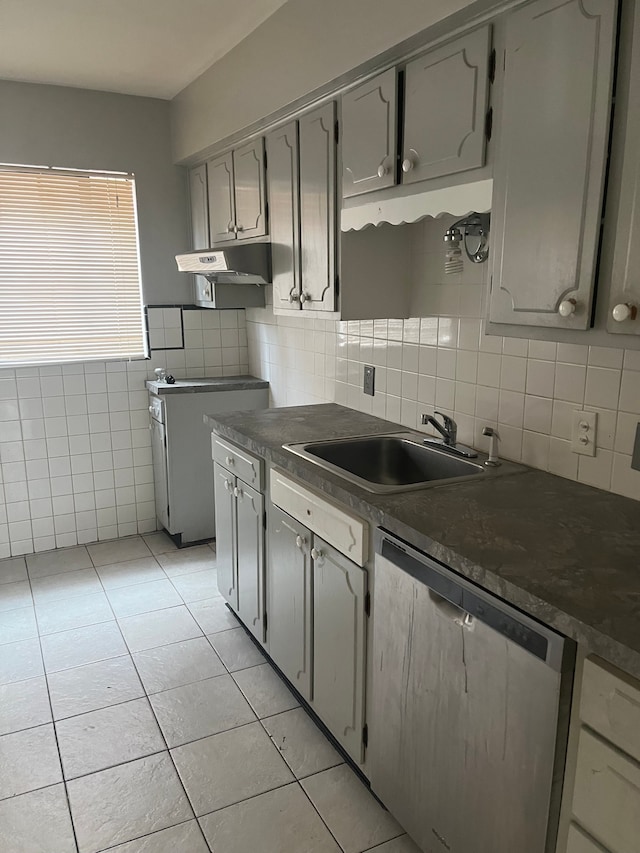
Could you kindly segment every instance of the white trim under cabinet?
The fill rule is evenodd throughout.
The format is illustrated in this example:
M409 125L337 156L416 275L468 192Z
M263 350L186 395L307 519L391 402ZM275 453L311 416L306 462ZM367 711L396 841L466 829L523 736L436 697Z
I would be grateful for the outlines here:
M504 90L494 177L490 264L491 286L489 318L491 322L579 330L590 326L607 152L617 16L615 0L536 0L509 13L506 18L506 51L497 61L504 62Z

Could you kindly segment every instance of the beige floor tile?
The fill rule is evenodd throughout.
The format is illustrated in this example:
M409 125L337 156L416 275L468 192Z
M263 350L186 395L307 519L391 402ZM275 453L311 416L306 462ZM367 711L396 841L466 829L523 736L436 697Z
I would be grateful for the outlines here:
M235 672L233 677L251 705L259 718L267 717L298 707L299 702L270 664L266 663L261 665Z
M182 549L167 553L157 555L158 561L169 577L193 573L214 568L216 559L215 554L208 546L204 545Z
M115 618L106 596L103 592L93 594L74 597L65 601L62 607L59 602L54 601L36 605L36 616L41 635L56 633L112 620Z
M202 815L278 787L293 781L293 776L259 722L227 731L172 750L172 755L197 816Z
M377 846L370 849L367 853L421 853L420 849L411 839L407 834Z
M194 817L168 753L160 753L71 781L67 783L72 816L77 836L80 853L94 853L185 821Z
M93 567L85 545L69 548L56 550L27 556L26 560L29 574L32 579L84 569Z
M48 674L48 683L55 720L86 713L144 696L144 691L130 655L126 655Z
M58 783L62 780L62 776L53 725L49 724L5 735L0 738L0 800Z
M6 734L41 725L51 722L51 712L46 681L43 676L0 686L0 735Z
M297 708L263 720L263 724L282 756L298 779L315 774L342 763L343 759L303 708Z
M135 760L165 750L165 744L147 698L138 699L59 721L55 723L65 779L69 779Z
M201 825L212 850L218 853L247 853L252 850L264 853L300 853L304 850L316 853L340 853L340 849L298 784L290 784L207 815L201 819Z
M34 609L33 607L26 607L14 610L4 611L0 612L0 645L19 641L32 638L38 635Z
M29 582L25 580L11 583L7 583L0 585L0 612L3 612L27 607L33 605L32 597Z
M402 828L378 802L348 766L343 764L302 780L301 783L314 805L342 848L347 853L360 853L384 842L403 834Z
M134 658L137 669L148 693L155 693L227 673L225 668L205 637L196 638L135 653Z
M13 558L0 560L0 584L10 583L27 580L28 576L26 566L26 562L24 557L15 557Z
M131 652L141 651L152 648L202 636L202 632L186 607L182 606L124 618L119 621L120 627Z
M218 593L217 578L217 572L214 568L206 570L182 575L173 576L171 579L174 586L182 597L185 603L189 603L211 598Z
M10 853L77 853L66 795L63 784L58 784L0 802L0 850Z
M229 674L215 677L152 695L150 701L169 747L174 747L255 721L256 716Z
M144 541L139 535L134 537L115 540L89 545L87 549L92 561L93 565L97 567L145 557L149 557L151 553Z
M0 655L0 684L7 684L33 678L44 673L39 639L29 639L1 646Z
M105 589L111 590L156 580L166 579L166 575L154 557L144 557L136 560L126 561L98 567L96 570Z
M239 623L237 619L232 612L227 606L225 600L220 596L216 596L211 598L190 603L188 605L191 612L206 635L238 627Z
M197 821L191 820L176 826L172 827L109 849L109 853L209 853L209 849L204 839Z
M115 613L118 618L123 618L181 605L182 599L168 579L162 579L120 588L108 590L107 596Z
M116 621L99 624L45 636L41 638L45 668L48 673L129 654L128 650Z
M219 656L229 671L236 671L264 663L265 659L264 655L249 638L243 628L236 628L208 636L209 640Z
M89 568L40 578L32 579L31 584L33 597L36 604L42 604L52 601L66 600L76 596L87 595L102 592L103 588L95 569Z
M164 532L160 531L159 532L148 534L143 536L144 541L153 554L162 554L177 550L177 546Z

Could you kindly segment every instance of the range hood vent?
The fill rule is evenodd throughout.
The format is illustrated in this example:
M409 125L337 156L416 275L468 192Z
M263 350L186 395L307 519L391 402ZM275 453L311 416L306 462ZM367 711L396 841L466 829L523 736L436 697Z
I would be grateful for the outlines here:
M271 266L271 244L264 242L256 242L219 247L176 255L176 261L179 271L195 274L196 292L195 303L201 307L214 308L234 308L261 307L265 305L264 285L270 284L272 279Z
M402 196L394 194L373 202L355 202L344 208L341 213L341 228L343 232L360 231L367 227L385 224L396 225L408 224L418 222L428 217L436 218L446 215L464 216L472 212L486 213L491 210L493 181L489 179Z

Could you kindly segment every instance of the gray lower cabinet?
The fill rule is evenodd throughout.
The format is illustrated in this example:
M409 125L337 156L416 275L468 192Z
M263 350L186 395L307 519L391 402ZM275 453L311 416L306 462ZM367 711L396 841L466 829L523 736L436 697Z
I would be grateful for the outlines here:
M513 11L506 19L506 48L498 62L504 62L504 87L494 179L491 231L491 288L489 317L492 322L569 329L586 329L590 324L608 143L616 26L616 2L612 0L536 0Z
M265 641L264 616L264 496L216 462L214 466L218 590L247 627L261 643Z
M309 702L312 697L311 647L312 643L312 598L311 533L305 526L272 504L269 511L268 530L269 551L267 608L269 616L269 653L276 664L302 696Z
M489 60L491 28L487 26L463 36L408 63L405 73L404 136L402 168L402 183L414 183L482 166L485 159L485 119L489 81Z
M364 755L364 742L367 572L322 540L302 524L271 503L268 515L268 559L267 582L269 653L276 664L293 685L310 704L338 741L356 762L362 762Z
M154 418L150 420L152 461L154 476L154 484L156 516L166 530L170 528L169 513L169 496L166 430L165 425Z
M394 186L396 179L397 153L397 138L398 78L397 71L394 67L342 96L341 111L342 120L341 133L341 150L343 171L342 182L342 194L345 198L388 187Z

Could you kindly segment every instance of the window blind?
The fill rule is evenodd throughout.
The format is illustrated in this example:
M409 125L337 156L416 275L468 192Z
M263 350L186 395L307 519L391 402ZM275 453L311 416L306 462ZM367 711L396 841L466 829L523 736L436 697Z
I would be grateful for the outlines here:
M132 175L65 171L49 168L25 168L0 165L0 366L6 366L143 357L146 353L141 289L134 179Z

